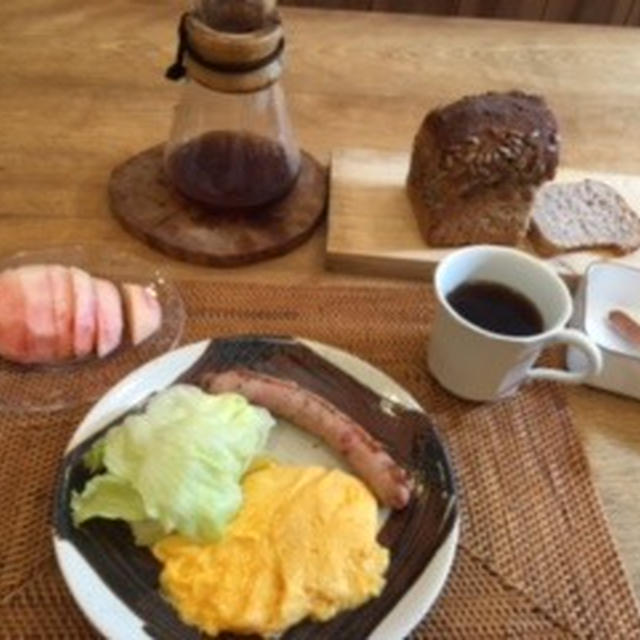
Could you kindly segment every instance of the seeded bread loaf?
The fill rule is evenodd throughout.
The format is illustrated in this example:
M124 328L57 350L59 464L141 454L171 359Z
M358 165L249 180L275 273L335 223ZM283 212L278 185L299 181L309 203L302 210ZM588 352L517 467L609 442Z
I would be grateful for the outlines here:
M478 243L518 244L526 234L535 192L539 185L555 176L559 145L556 120L542 98L516 91L505 93L489 93L465 98L441 109L430 112L423 121L414 141L407 187L422 235L430 246L453 246Z
M595 180L587 179L579 182L552 184L543 186L535 197L530 235L532 242L538 253L545 255L549 255L589 248L610 248L620 254L625 254L640 248L640 218L620 194L607 184Z

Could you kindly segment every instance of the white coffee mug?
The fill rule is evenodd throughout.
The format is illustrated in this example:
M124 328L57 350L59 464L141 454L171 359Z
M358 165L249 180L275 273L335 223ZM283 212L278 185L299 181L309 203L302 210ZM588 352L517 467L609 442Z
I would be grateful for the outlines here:
M564 327L572 315L572 298L564 282L547 264L519 250L500 246L480 245L454 251L437 266L434 279L436 302L435 318L428 350L428 364L431 372L442 386L459 397L479 401L497 400L515 393L522 383L529 380L543 379L571 383L580 383L590 376L598 373L603 365L599 348L582 332ZM517 336L494 333L469 322L452 308L447 298L459 285L474 281L483 281L504 285L526 296L539 309L543 322L543 330L535 335ZM566 343L577 347L585 354L587 366L584 371L574 372L548 368L534 368L533 365L543 348L554 343Z

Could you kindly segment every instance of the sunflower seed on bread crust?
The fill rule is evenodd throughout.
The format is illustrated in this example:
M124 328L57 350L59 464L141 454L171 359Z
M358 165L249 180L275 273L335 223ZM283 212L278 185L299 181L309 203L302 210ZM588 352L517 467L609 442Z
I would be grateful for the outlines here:
M595 180L587 179L582 181L571 183L555 183L544 186L537 192L533 207L532 222L529 235L537 251L543 255L550 255L583 249L610 248L620 254L625 254L633 251L640 247L640 218L619 193L607 184Z

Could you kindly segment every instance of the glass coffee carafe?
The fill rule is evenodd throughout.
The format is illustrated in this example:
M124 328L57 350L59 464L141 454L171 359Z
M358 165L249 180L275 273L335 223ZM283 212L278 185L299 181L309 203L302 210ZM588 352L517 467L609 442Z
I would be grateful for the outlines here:
M177 107L164 157L166 173L173 184L183 195L217 209L255 208L280 199L293 187L300 169L300 151L289 119L285 97L279 82L282 69L283 34L279 19L273 8L254 0L199 0L181 22L180 36L181 44L177 63L168 72L169 77L187 76L182 98Z

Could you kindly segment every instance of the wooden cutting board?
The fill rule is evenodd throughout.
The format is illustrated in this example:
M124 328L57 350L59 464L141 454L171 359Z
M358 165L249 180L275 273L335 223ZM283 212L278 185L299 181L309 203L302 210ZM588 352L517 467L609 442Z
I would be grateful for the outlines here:
M453 249L431 248L425 244L419 232L405 189L405 181L409 164L409 154L363 149L339 149L332 154L326 263L329 269L360 274L407 278L429 278L436 264ZM587 171L565 168L558 171L556 182L577 181L588 177L603 181L618 190L635 210L640 212L640 176ZM576 280L592 262L613 257L608 251L579 251L560 255L547 260L569 281ZM640 267L640 250L615 260ZM521 249L535 253L532 247L525 243Z

